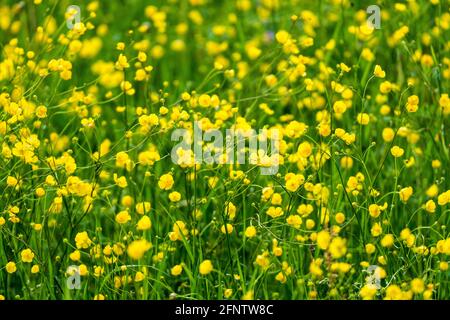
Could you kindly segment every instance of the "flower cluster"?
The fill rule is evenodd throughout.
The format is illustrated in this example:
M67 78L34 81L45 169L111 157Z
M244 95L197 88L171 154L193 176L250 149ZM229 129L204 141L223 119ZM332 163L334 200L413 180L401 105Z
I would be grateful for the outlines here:
M0 185L0 299L195 299L448 299L450 243L450 16L448 0L411 0L404 3L383 2L381 30L369 27L365 8L346 0L322 1L320 7L301 0L221 1L202 0L136 1L133 9L118 1L80 1L81 20L70 29L66 28L66 8L48 1L5 1L0 4ZM258 130L257 141L278 131L276 156L238 144L244 163L225 153L210 140L193 140L197 124L203 132L232 130L242 134ZM190 149L175 149L174 131L183 128ZM195 161L195 150L221 155L213 163ZM269 176L259 172L276 158L279 171ZM82 290L67 289L66 278L78 276ZM176 164L171 159L172 150L180 157Z

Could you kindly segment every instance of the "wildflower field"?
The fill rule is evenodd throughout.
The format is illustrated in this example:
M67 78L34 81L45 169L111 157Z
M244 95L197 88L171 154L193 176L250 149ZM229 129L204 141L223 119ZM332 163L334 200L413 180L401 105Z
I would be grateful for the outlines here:
M450 0L371 1L345 0L128 0L118 1L0 0L0 299L108 299L450 299ZM227 138L230 130L249 139L244 145ZM253 137L259 145L270 140L265 149L248 144ZM225 146L240 153L240 161Z

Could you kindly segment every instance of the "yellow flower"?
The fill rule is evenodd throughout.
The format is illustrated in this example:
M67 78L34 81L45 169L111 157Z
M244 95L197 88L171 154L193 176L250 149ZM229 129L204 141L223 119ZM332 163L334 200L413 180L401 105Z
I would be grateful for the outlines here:
M450 202L450 190L449 190L445 192L440 194L438 197L438 204L441 206L443 206Z
M128 185L126 177L123 176L119 177L118 178L117 174L114 174L114 181L118 187L119 186L121 188L126 188Z
M137 203L135 207L137 213L141 215L143 215L151 210L151 203L149 202L139 202L141 203Z
M34 257L34 254L31 249L25 249L21 251L21 258L22 262L29 263L31 263Z
M377 293L377 289L372 285L368 285L366 284L361 288L359 293L363 300L372 300L376 294Z
M17 270L16 264L13 262L8 262L5 267L6 271L11 274L16 272Z
M298 150L299 155L303 157L304 158L308 158L312 153L312 147L310 143L308 142L303 142L299 145Z
M198 98L199 105L203 107L209 107L211 103L211 97L205 93Z
M140 51L138 54L138 60L141 62L145 62L147 60L147 56L145 52Z
M328 231L322 230L317 235L317 245L318 245L320 249L325 250L327 249L330 243L331 237L330 233Z
M439 104L443 111L444 115L446 115L450 114L450 99L448 94L442 94L439 100Z
M169 238L173 241L181 241L188 236L189 232L190 231L186 228L186 224L183 221L179 220L173 224L172 232L170 233L169 234Z
M436 203L432 200L428 200L425 205L425 210L430 213L434 213L436 209Z
M340 161L340 165L345 169L349 169L353 167L353 160L352 158L348 156L343 156Z
M402 202L406 203L412 195L413 193L413 188L411 187L407 187L403 188L399 191L399 195Z
M73 251L73 252L69 254L69 258L73 261L79 261L81 257L81 254L79 250L77 250Z
M281 256L283 252L282 248L278 246L278 241L275 239L273 239L272 251L275 256L279 257Z
M437 196L439 192L439 190L438 186L435 184L431 185L426 191L426 195L431 198Z
M291 226L297 229L299 229L302 223L303 222L301 217L299 215L295 214L293 215L289 215L286 220L287 223ZM310 219L306 220L309 221L309 220ZM310 229L309 227L308 229Z
M36 111L36 116L39 118L46 118L47 116L47 108L44 106L42 105L37 107L35 113Z
M390 142L394 139L395 135L395 131L391 128L388 127L383 129L382 134L383 140L386 142Z
M136 282L140 282L144 280L145 278L145 274L140 271L139 271L137 272L136 272L134 280Z
M394 242L394 238L392 234L387 234L382 238L381 243L381 245L384 247L392 247L392 246Z
M382 228L380 224L378 223L374 223L371 229L371 232L372 236L377 237L382 233Z
M373 218L377 218L380 215L381 211L380 207L376 204L371 204L369 207L369 213Z
M139 81L143 81L147 78L147 74L144 69L140 69L136 70L136 75L134 76L134 80Z
M145 253L150 249L152 248L152 244L147 241L147 240L143 239L141 240L136 240L129 244L128 248L127 249L127 253L130 258L134 260L138 260L142 258Z
M137 226L137 230L141 230L144 231L150 229L152 225L150 218L148 216L144 216L138 221Z
M128 60L126 56L122 54L120 54L117 60L115 65L118 70L122 70L129 67L130 66L128 62Z
M39 273L40 269L39 265L33 265L31 269L31 273L34 274Z
M118 213L115 218L115 221L120 224L124 224L130 221L131 219L131 217L128 211L126 210L125 210Z
M221 232L224 234L231 234L233 231L233 226L230 224L225 224L227 225L222 225L221 228Z
M336 222L339 224L341 224L345 222L345 218L346 218L344 214L340 212L338 213L336 213L335 218Z
M350 134L351 133L345 133L343 137L342 136L342 140L348 145L351 145L356 139L356 135L354 133Z
M393 84L388 81L385 81L381 83L379 87L381 93L386 94L392 91L393 85Z
M386 75L385 71L383 71L380 65L376 65L374 71L374 76L380 78L385 78Z
M391 109L389 105L382 105L379 110L380 114L384 116L390 115L389 114L391 111Z
M345 255L347 251L346 242L346 240L340 237L336 237L335 239L334 237L329 246L329 251L334 259L338 259Z
M404 148L403 150L402 148L397 146L393 146L390 151L392 155L396 158L403 156L404 152Z
M143 131L147 131L152 127L157 126L159 123L159 119L157 115L155 114L152 114L148 115L144 115L140 116L138 120L140 125L146 130Z
M92 242L89 237L86 231L77 233L75 239L76 245L78 249L86 249L90 246Z
M135 93L135 89L133 87L132 83L128 81L123 81L120 83L120 87L123 92L128 95L134 95Z
M432 167L435 169L437 169L441 167L441 162L438 160L436 159L432 161Z
M432 289L428 289L423 292L423 296L424 300L431 300L433 295L433 291Z
M121 151L116 154L116 163L115 161L116 166L122 168L126 168L129 164L131 160L126 152Z
M341 70L344 72L349 73L347 72L351 71L351 68L349 67L344 63L340 63L340 65L339 65Z
M235 220L234 219L236 215L236 206L231 202L229 202L225 209L225 213L227 217L231 220Z
M345 130L341 128L337 128L336 130L335 128L335 133L336 137L340 138L341 139L343 138L346 133L346 131Z
M177 202L181 200L181 194L179 192L175 191L169 194L169 200L172 202Z
M171 174L165 174L161 176L158 182L158 185L160 189L165 190L170 190L172 187L174 183L174 180Z
M245 236L249 238L254 238L252 237L256 236L257 231L255 227L254 226L250 226L246 228L245 232Z
M40 187L36 189L35 192L36 196L39 197L43 197L45 194L46 193L44 189Z
M367 254L371 254L375 252L376 248L373 244L369 243L365 245L365 249Z
M425 289L424 281L423 280L419 278L416 278L412 280L410 284L411 285L411 289L414 294L418 294L422 293Z
M121 200L121 204L126 207L129 208L132 206L133 202L133 197L129 196L130 195L125 195Z
M408 98L405 108L406 106L407 111L411 113L413 113L417 111L418 109L419 100L418 96L414 95L413 95L409 97Z
M250 59L250 60L254 60L258 58L261 55L262 51L262 50L255 46L250 44L249 44L245 46L245 48L247 55Z
M95 126L95 120L92 118L83 118L81 121L82 126L86 128L94 128Z
M290 38L290 34L286 31L284 30L279 30L275 35L276 40L281 44L285 44L289 39Z
M287 280L287 278L283 272L280 272L276 275L275 280L276 280L280 282L281 283L285 283Z
M138 158L140 164L145 166L146 165L150 166L154 164L156 161L160 160L160 156L157 150L153 148L147 151L142 151L144 152L139 153Z
M204 260L199 266L199 271L201 275L206 275L210 273L213 269L213 266L211 260Z
M402 300L403 298L403 294L400 288L396 285L390 285L386 290L385 300Z
M305 179L303 175L299 174L288 173L285 177L286 189L289 191L293 192L297 191L300 186L304 183Z
M318 277L320 277L323 275L323 271L321 268L322 262L323 260L319 258L320 259L315 259L310 263L309 270L310 273Z
M181 96L182 100L187 101L189 101L191 99L191 95L187 92L183 92Z
M343 114L347 109L347 105L342 101L336 101L333 105L333 109L336 114Z
M8 186L11 187L16 187L18 183L18 179L12 176L8 176L6 181Z
M183 269L181 265L178 264L178 265L173 266L171 269L171 274L174 276L178 276L182 273Z
M362 125L368 125L370 121L370 119L369 114L365 113L359 113L357 116L357 122Z
M228 288L224 290L224 297L228 299L229 298L232 296L233 292L233 290L229 288Z
M253 290L249 290L251 291L247 291L242 297L242 300L253 300L254 298L254 292Z
M276 218L282 216L284 213L281 207L276 207L270 206L272 207L269 207L266 213L273 218Z

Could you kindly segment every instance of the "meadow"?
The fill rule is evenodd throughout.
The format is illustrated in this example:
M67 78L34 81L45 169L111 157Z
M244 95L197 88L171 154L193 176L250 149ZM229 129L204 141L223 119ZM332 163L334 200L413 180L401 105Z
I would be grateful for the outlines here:
M116 0L112 1L0 0L0 300L43 299L131 300L166 299L346 299L450 300L450 0L367 1L349 0ZM195 128L225 136L228 129L246 135L251 129L258 141L272 140L267 150L236 144L245 161L238 161L210 140L195 140ZM173 135L178 130L188 146L178 147ZM212 162L205 154L215 154Z

